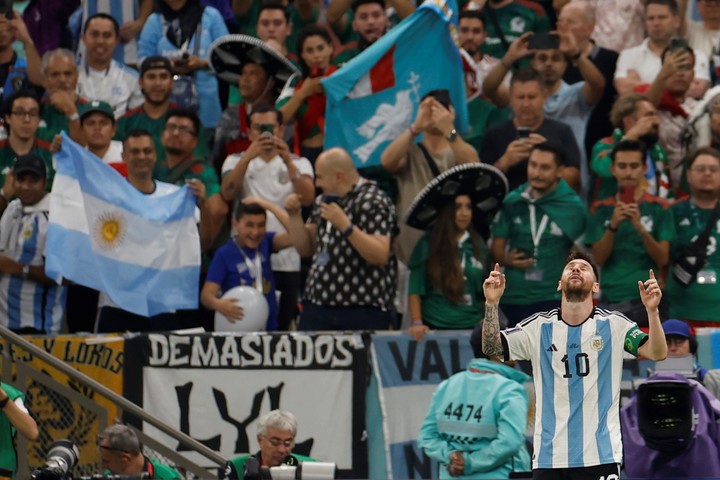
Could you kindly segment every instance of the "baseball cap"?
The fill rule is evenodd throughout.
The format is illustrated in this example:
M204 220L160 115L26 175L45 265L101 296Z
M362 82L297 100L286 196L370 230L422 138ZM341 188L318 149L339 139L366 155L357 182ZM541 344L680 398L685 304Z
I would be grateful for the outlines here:
M45 178L47 176L47 172L45 164L41 157L35 154L31 153L17 157L13 170L13 175L18 176L24 173L31 173L41 178Z
M155 69L164 69L172 73L172 66L169 59L163 56L150 56L145 58L141 65L140 76L144 75L144 73L150 70Z
M691 334L689 325L685 322L681 320L675 319L669 319L662 323L662 325L665 335L674 335L681 336L689 339L692 335Z
M115 118L113 109L107 102L102 101L94 100L89 102L81 104L78 109L81 121L88 115L96 112L104 114L113 120L114 123Z

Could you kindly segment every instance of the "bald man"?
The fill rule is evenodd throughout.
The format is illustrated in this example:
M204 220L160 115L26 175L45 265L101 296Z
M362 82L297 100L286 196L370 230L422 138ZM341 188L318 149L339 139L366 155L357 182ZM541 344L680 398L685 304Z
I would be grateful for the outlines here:
M396 286L396 262L391 246L398 229L395 207L390 199L372 182L361 177L347 152L339 147L324 151L317 159L315 166L315 184L324 193L315 199L312 213L304 225L300 213L300 201L298 195L291 195L286 202L290 225L289 234L297 250L303 257L312 256L312 264L307 278L299 330L382 330L391 328L395 323L393 304Z

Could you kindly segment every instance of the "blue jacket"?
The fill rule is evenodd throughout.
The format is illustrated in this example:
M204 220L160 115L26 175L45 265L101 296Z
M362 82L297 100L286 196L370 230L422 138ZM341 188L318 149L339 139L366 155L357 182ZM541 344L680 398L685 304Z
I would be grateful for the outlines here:
M167 27L160 13L153 13L148 18L141 32L138 43L138 54L139 62L146 57L154 55L160 55L172 58L181 54L180 49L171 43L166 36ZM203 70L195 72L195 82L199 99L199 110L198 114L202 123L205 128L215 128L221 114L221 108L218 91L218 81L212 73ZM210 45L218 38L228 34L227 28L219 12L211 7L205 7L201 20L202 24L198 57L208 59ZM193 34L188 46L188 53L193 53L197 35Z
M528 395L522 384L531 379L526 374L500 363L482 359L475 359L470 362L466 371L455 374L440 384L434 394L418 438L418 445L429 457L440 462L439 479L487 479L508 478L510 471L530 471L530 458L524 443L529 404ZM450 454L455 451L464 451L465 474L460 477L450 477L446 467Z

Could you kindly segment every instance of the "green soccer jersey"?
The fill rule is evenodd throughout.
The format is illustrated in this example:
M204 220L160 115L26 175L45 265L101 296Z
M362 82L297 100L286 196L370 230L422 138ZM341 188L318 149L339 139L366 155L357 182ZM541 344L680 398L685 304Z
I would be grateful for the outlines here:
M580 239L586 226L587 212L584 204L580 198L564 180L560 180L555 189L539 198L531 200L527 194L528 183L509 193L491 227L493 237L505 239L509 248L530 252L535 260L535 265L529 269L524 270L505 266L507 284L502 302L511 305L523 305L560 299L560 294L557 290L557 283L561 276L564 266L563 262L574 243ZM533 239L533 231L538 241L535 247ZM535 213L530 212L534 207Z
M171 167L165 162L157 163L154 172L154 178L161 181L181 186L185 185L188 180L195 179L202 181L206 189L206 197L209 197L220 192L219 180L214 169L206 164L200 159L195 159L193 163L188 167L182 164Z
M615 235L615 240L611 254L601 269L601 288L604 299L611 303L631 301L638 298L637 280L646 280L649 268L658 273L658 267L647 252L640 235L629 221L622 221ZM673 241L675 237L675 230L672 213L666 200L645 193L639 200L641 221L644 227L656 241ZM586 244L591 245L602 238L609 223L617 202L614 196L594 203L585 239Z
M720 297L720 285L717 281L698 283L697 279L687 287L683 286L676 281L673 276L669 275L666 290L670 306L670 317L701 321L720 321L720 311L717 307L717 302ZM671 206L676 233L676 238L671 245L671 264L687 252L687 248L704 231L711 216L713 209L703 209L694 204L691 200L685 199ZM709 273L714 273L716 279L720 272L720 252L718 248L720 244L720 219L712 228L710 237L706 248L707 256L706 262L699 275L706 278L712 277Z
M63 131L69 134L69 122L67 116L51 105L47 97L41 100L41 111L40 113L41 119L36 136L41 139L47 142L52 142L55 135ZM83 98L77 96L76 105L80 110L80 106L88 101Z
M484 302L483 283L488 274L488 253L484 242L480 241L480 259L474 255L472 243L469 236L463 240L459 254L460 260L465 278L465 294L463 302L459 304L451 301L439 291L435 289L428 278L426 266L429 255L429 234L425 234L418 242L408 263L410 272L409 294L417 294L421 297L422 318L434 326L445 329L471 329L484 317Z
M494 125L507 121L510 117L508 109L502 109L498 108L489 102L481 98L476 98L468 103L469 126L469 130L465 137L465 141L471 145L479 152L481 149L486 130Z
M318 5L314 5L310 20L304 20L299 14L295 5L291 3L287 6L292 28L290 35L286 39L285 44L289 53L295 54L298 34L305 26L316 24L319 18L320 9ZM262 2L254 1L248 11L242 16L236 16L238 22L239 32L246 35L257 37L257 24Z
M140 129L148 131L151 135L154 141L156 147L157 161L160 163L165 160L165 150L161 142L162 133L167 117L167 113L156 119L149 117L144 110L142 104L134 109L127 111L124 116L117 121L116 133L114 138L122 142L127 134L134 129ZM193 153L195 158L207 158L209 154L207 136L204 128L200 128L197 139L198 141ZM170 109L174 108L173 104Z
M15 430L10 421L3 411L0 410L0 476L4 476L9 473L12 474L17 469L17 455L14 442ZM0 383L0 387L4 390L10 401L14 401L19 397L24 399L24 395L20 391L9 385L4 383Z
M44 162L48 173L46 189L49 193L51 189L55 173L52 162L52 154L49 149L50 144L44 140L36 139L30 153L37 154ZM4 140L0 142L0 185L4 185L5 179L7 175L14 165L18 155L13 150L9 144L8 140Z
M483 47L483 52L501 60L507 50L490 17L494 15L497 23L503 33L508 45L527 32L541 33L550 31L549 20L538 3L536 8L529 6L522 0L516 0L506 6L490 11L490 7L483 10L484 23L487 34L487 39Z

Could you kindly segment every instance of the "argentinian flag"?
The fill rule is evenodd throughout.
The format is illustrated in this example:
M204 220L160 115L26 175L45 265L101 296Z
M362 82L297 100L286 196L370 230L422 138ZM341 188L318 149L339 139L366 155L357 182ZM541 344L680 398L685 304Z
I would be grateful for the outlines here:
M380 155L387 145L409 127L415 118L421 97L432 89L448 89L455 111L455 127L461 134L467 131L468 117L462 61L456 43L457 5L455 0L427 0L411 15L335 73L322 81L327 100L326 107L324 149L339 146L349 151L357 167L367 167L380 164Z
M141 193L113 169L91 153L74 142L63 132L62 149L55 155L57 171L52 189L46 252L46 274L52 278L64 277L74 282L106 293L118 307L139 315L150 316L179 309L197 309L200 266L200 245L195 216L195 197L184 187L165 196L151 196Z

